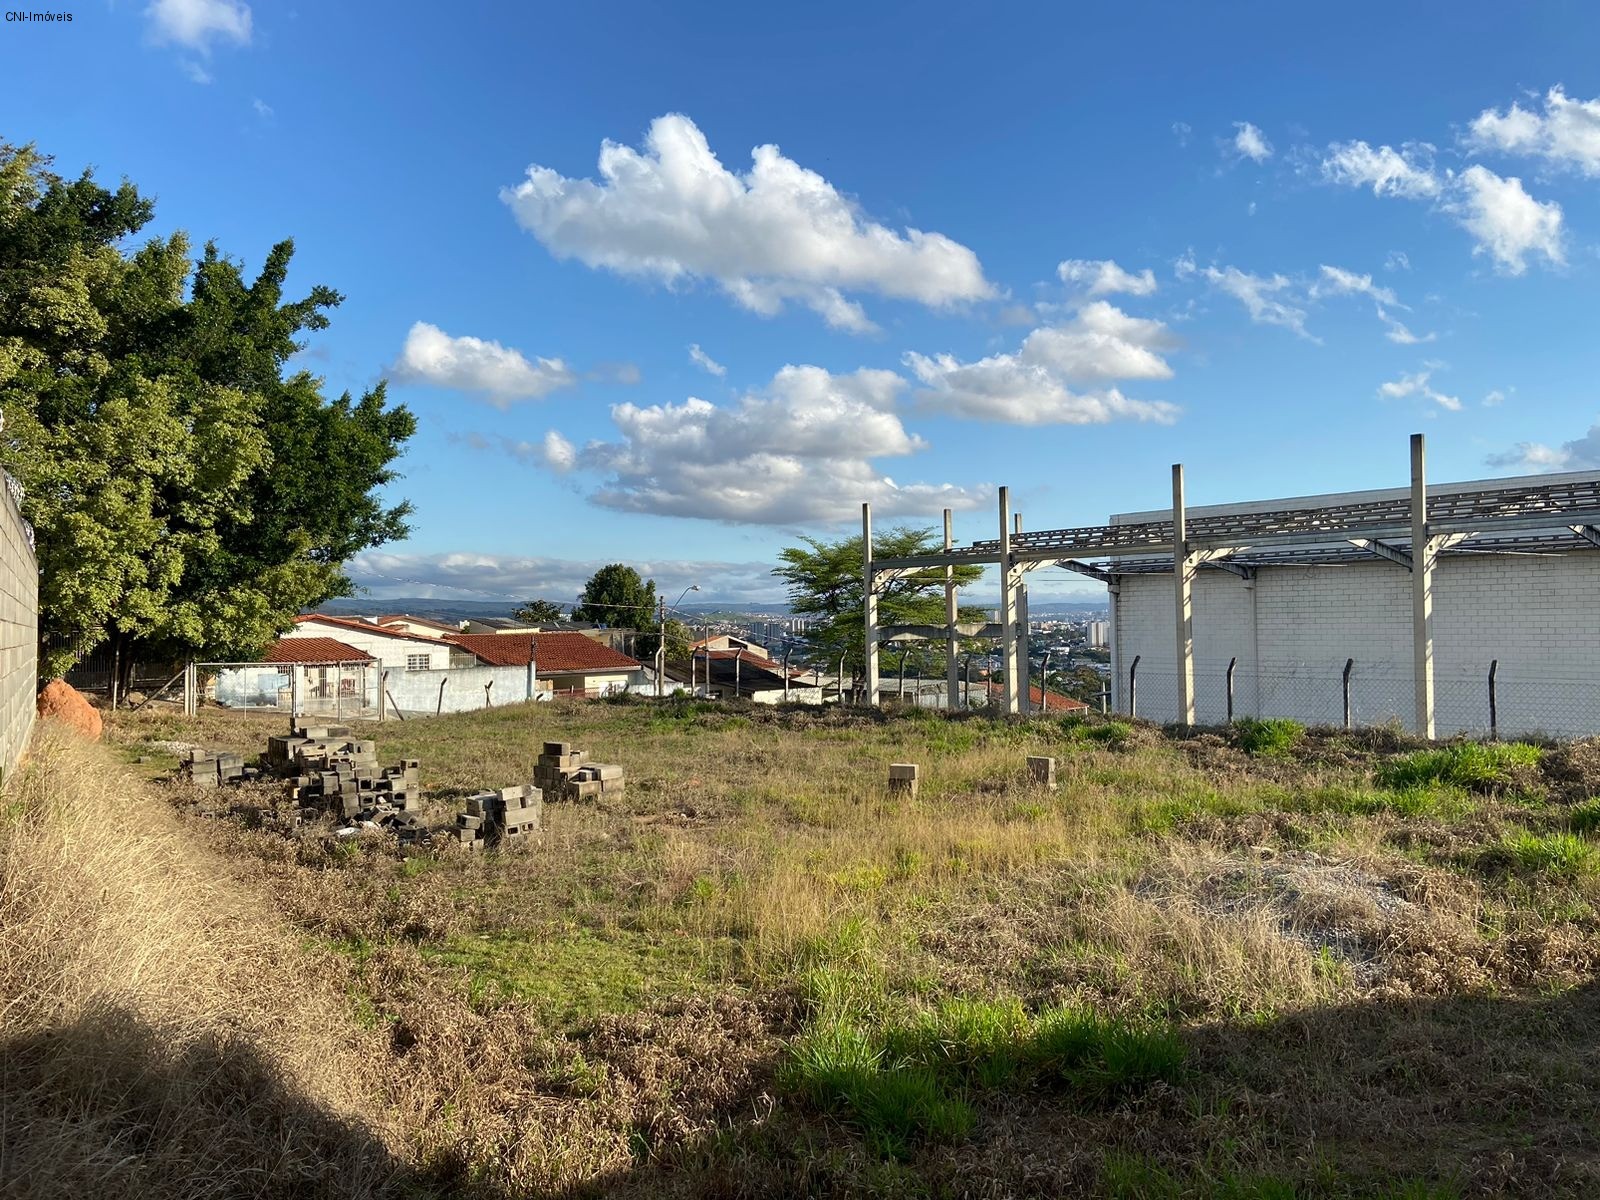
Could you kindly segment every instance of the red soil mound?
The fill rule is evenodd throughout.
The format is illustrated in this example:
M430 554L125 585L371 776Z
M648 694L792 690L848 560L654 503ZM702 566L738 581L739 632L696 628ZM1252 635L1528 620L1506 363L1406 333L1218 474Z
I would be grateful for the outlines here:
M92 741L99 741L102 731L102 723L100 715L84 696L60 678L48 684L38 698L37 711L41 717L50 717L62 722Z

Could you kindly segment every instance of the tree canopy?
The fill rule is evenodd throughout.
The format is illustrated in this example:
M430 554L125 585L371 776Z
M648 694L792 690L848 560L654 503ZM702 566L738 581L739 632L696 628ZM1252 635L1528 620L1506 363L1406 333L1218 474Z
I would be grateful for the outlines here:
M865 668L865 650L862 570L863 548L860 535L829 542L807 537L802 546L784 548L780 553L781 564L772 573L787 583L792 612L811 619L807 639L820 663L836 662L843 655L848 670L859 672ZM945 624L944 595L945 569L937 567L900 576L882 587L879 598L880 624ZM874 536L874 553L880 557L901 557L931 553L941 545L934 529L895 528ZM982 568L968 564L953 568L957 585L973 584L982 576ZM958 614L962 622L984 620L983 610L962 607Z
M0 460L25 488L24 513L35 527L40 570L41 669L49 675L69 666L74 653L108 641L141 653L223 658L255 656L301 609L354 591L342 566L355 552L406 535L409 505L380 495L416 422L404 407L387 405L383 386L328 402L317 376L288 367L303 334L324 329L341 295L320 285L298 300L283 299L293 242L274 245L254 282L210 243L195 263L182 233L124 248L153 217L153 205L126 180L113 192L85 174L68 182L31 148L0 144L0 409L6 418Z
M562 606L556 602L538 599L528 601L513 611L513 617L531 624L552 623L562 620Z

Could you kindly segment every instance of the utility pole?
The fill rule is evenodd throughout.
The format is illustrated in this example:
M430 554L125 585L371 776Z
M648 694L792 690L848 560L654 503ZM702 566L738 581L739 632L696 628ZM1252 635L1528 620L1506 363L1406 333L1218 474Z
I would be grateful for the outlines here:
M658 648L656 658L656 690L657 698L661 698L664 694L663 679L663 672L665 656L666 615L664 598L658 598L658 613L659 635Z

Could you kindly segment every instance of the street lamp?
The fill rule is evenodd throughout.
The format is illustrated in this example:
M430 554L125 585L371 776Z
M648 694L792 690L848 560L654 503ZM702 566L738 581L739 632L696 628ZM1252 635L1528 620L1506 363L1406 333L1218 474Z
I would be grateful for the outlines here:
M664 675L666 648L665 644L666 630L666 614L669 608L661 600L659 616L659 641L656 660L657 697L661 698L664 694ZM700 588L698 584L691 584L686 587L671 607L675 610L690 591L698 592Z

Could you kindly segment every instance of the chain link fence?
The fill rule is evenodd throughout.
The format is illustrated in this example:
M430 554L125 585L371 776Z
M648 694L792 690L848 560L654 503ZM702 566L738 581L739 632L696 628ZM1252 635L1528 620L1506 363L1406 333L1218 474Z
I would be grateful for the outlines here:
M194 663L192 697L186 696L185 707L191 711L198 700L205 700L233 710L303 715L336 719L378 719L381 671L371 662L331 662L318 664Z
M1327 662L1290 664L1251 670L1232 664L1195 664L1194 691L1197 724L1222 725L1239 718L1291 718L1309 725L1366 728L1398 725L1410 729L1415 717L1413 682L1409 671L1391 662L1363 664L1357 657ZM1516 664L1492 661L1437 670L1433 681L1436 735L1580 737L1600 733L1600 684L1589 676L1517 669ZM1118 711L1162 724L1178 720L1177 677L1175 670L1143 666L1132 657L1118 675Z

